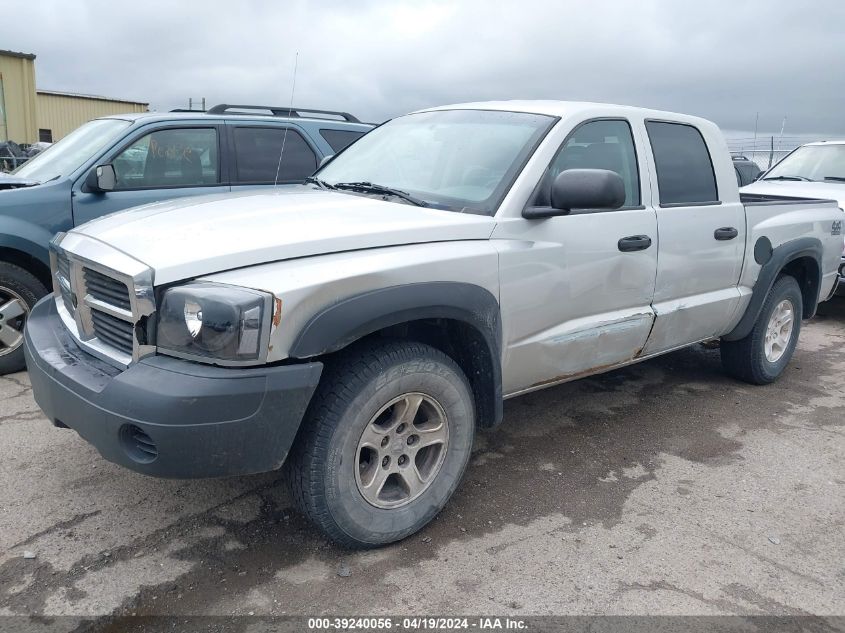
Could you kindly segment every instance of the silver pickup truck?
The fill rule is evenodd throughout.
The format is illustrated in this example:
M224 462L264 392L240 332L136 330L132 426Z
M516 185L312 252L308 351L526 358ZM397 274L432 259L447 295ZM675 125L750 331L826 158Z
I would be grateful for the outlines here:
M378 127L323 165L307 184L293 190L215 196L147 205L95 220L56 238L51 246L55 294L34 307L25 331L25 351L36 401L55 425L74 429L107 459L147 475L178 478L230 476L286 468L295 503L327 536L346 546L371 547L405 538L432 520L456 489L467 465L476 427L493 427L502 421L503 399L633 363L703 341L719 339L725 371L752 384L772 383L786 368L802 324L834 290L841 251L843 213L834 202L796 198L740 197L729 152L716 125L696 117L611 105L557 102L503 102L457 105L416 112Z

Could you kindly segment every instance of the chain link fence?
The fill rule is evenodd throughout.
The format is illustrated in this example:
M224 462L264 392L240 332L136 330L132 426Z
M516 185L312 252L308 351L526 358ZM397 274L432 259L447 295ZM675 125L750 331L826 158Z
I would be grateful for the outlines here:
M777 163L796 148L813 140L805 137L771 136L760 136L744 138L732 138L727 140L728 146L732 154L744 156L758 165L761 169L766 170Z

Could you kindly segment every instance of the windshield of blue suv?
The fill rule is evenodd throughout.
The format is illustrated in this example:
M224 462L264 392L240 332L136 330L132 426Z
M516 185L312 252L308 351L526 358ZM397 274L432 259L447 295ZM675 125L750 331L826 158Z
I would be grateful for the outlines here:
M364 186L371 185L403 192L419 203L436 208L491 215L495 212L522 167L556 119L545 115L514 112L477 110L446 110L412 114L392 120L368 133L337 156L315 175L326 186L379 195L377 191ZM363 186L350 188L353 182Z
M114 141L120 133L130 125L129 121L118 119L97 119L83 125L29 160L13 172L16 176L42 183L70 174Z
M828 182L832 183L845 182L845 144L827 144L825 145L806 145L797 149L786 157L766 174L762 180L791 180Z

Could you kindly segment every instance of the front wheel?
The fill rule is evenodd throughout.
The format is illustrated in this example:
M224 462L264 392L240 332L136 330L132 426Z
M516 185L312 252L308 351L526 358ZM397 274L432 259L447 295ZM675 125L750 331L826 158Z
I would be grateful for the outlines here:
M761 385L773 382L780 376L791 359L798 341L801 325L803 304L801 291L797 281L793 277L784 275L777 280L770 291L752 330L746 337L737 341L722 341L720 348L723 367L729 374L746 382Z
M47 291L34 275L19 267L5 262L0 262L0 375L18 371L25 369L25 363L23 345L23 332L26 320L33 306Z
M287 465L288 479L295 502L307 517L331 539L347 547L366 548L398 541L416 532L433 519L455 491L467 465L473 441L475 415L471 390L464 374L452 359L429 345L413 342L376 342L356 346L328 365Z

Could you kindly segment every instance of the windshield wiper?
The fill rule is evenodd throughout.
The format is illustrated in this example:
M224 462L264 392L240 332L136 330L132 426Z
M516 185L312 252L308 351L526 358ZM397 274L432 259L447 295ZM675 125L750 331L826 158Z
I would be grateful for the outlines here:
M845 182L845 177L839 176L826 176L825 175L824 180L830 180L842 182Z
M809 178L801 176L793 175L785 176L766 177L761 180L781 180L798 181L802 181L813 182L813 180Z
M375 184L368 182L343 182L333 184L333 189L342 189L367 193L373 193L397 197L416 206L425 207L430 206L426 201L419 199L406 192L381 185Z
M319 178L313 176L309 176L303 181L306 183L310 183L315 184L322 189L334 189L336 187L324 181Z

